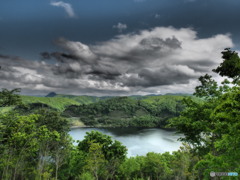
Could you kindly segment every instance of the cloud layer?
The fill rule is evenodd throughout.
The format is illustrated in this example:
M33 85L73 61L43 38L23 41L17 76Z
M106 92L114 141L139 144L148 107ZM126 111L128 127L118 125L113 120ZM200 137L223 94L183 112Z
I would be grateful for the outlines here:
M0 61L2 68L0 72L0 82L3 86L24 88L28 93L31 90L36 90L40 92L55 91L59 93L65 93L97 95L113 95L136 94L179 92L188 93L192 92L197 82L197 78L202 75L209 72L221 62L221 52L224 48L233 46L230 36L220 34L208 38L200 39L197 36L197 32L189 28L176 29L172 27L158 27L153 29L140 31L139 33L125 34L120 35L110 40L93 45L87 45L77 41L71 41L63 38L57 39L56 44L62 50L57 52L45 52L41 53L42 61L32 61L10 56L0 56Z

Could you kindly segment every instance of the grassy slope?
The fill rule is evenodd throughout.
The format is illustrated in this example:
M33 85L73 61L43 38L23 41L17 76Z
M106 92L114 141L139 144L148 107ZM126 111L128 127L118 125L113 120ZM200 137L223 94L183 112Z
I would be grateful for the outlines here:
M64 110L66 106L75 105L85 104L89 104L97 102L101 100L101 98L92 96L80 96L68 95L58 94L54 97L43 97L25 96L21 96L24 104L37 103L41 103L46 104L52 107L61 111L63 111Z
M78 96L70 95L58 94L54 97L58 97L70 99L75 101L81 104L88 104L100 101L100 98L99 97L91 96Z
M52 107L61 111L65 109L66 106L73 105L78 105L82 104L72 99L61 97L42 97L26 96L21 96L24 104L37 103L41 103L46 104Z

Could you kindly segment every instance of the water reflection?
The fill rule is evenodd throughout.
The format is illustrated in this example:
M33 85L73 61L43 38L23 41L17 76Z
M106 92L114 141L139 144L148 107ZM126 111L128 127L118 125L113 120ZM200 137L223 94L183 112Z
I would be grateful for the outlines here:
M178 150L181 144L182 143L176 140L182 136L179 134L177 134L176 135L174 131L168 131L163 129L153 128L148 129L134 128L76 128L78 129L73 129L70 131L70 135L72 136L74 140L83 140L85 135L86 135L86 132L89 132L93 130L98 131L111 136L112 138L121 142L122 142L122 144L126 146L128 150L128 157L132 156L141 155L145 155L149 152L154 152L161 153L169 151L170 152Z

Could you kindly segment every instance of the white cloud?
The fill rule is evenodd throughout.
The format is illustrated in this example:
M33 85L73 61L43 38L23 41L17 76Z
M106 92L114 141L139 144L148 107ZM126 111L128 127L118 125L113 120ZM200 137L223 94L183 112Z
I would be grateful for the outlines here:
M60 52L51 53L50 56L57 60L56 64L49 64L47 63L24 60L14 57L0 55L0 63L2 67L0 74L0 81L1 87L23 87L27 92L34 90L46 92L48 90L55 91L59 93L66 93L96 95L116 95L139 94L155 93L159 92L164 93L191 93L198 82L198 77L207 73L211 74L213 69L222 62L221 53L226 47L233 47L233 43L230 35L226 34L220 34L206 38L199 38L195 30L188 28L177 29L172 27L158 27L153 29L140 31L140 33L122 34L110 40L93 45L87 45L77 41L70 41L66 39L58 39L57 44L63 49L64 53Z
M75 14L73 9L71 5L71 4L63 2L64 1L56 1L49 3L53 6L60 7L64 8L64 9L70 18L71 17L75 17Z
M113 28L118 29L118 30L121 34L122 31L127 29L127 25L125 24L123 24L119 22L117 25L113 25Z

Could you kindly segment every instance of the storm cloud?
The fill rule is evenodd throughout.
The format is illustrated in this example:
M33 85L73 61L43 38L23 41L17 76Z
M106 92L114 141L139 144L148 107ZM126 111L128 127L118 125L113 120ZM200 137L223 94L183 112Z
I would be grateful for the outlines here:
M88 45L78 41L72 41L64 38L60 38L54 42L61 49L57 52L45 52L41 53L41 57L42 61L36 61L24 60L16 57L0 56L0 62L5 69L0 71L1 82L8 82L28 89L39 90L52 90L64 93L109 95L126 94L162 93L166 91L171 92L181 92L181 90L192 92L198 77L206 73L210 73L213 68L221 62L221 51L227 47L234 47L230 35L219 34L208 38L197 38L197 32L190 28L184 28L178 29L171 27L158 27L153 29L143 30L138 33L124 34L119 35L112 39L106 41ZM50 58L53 62L51 63L47 62Z

